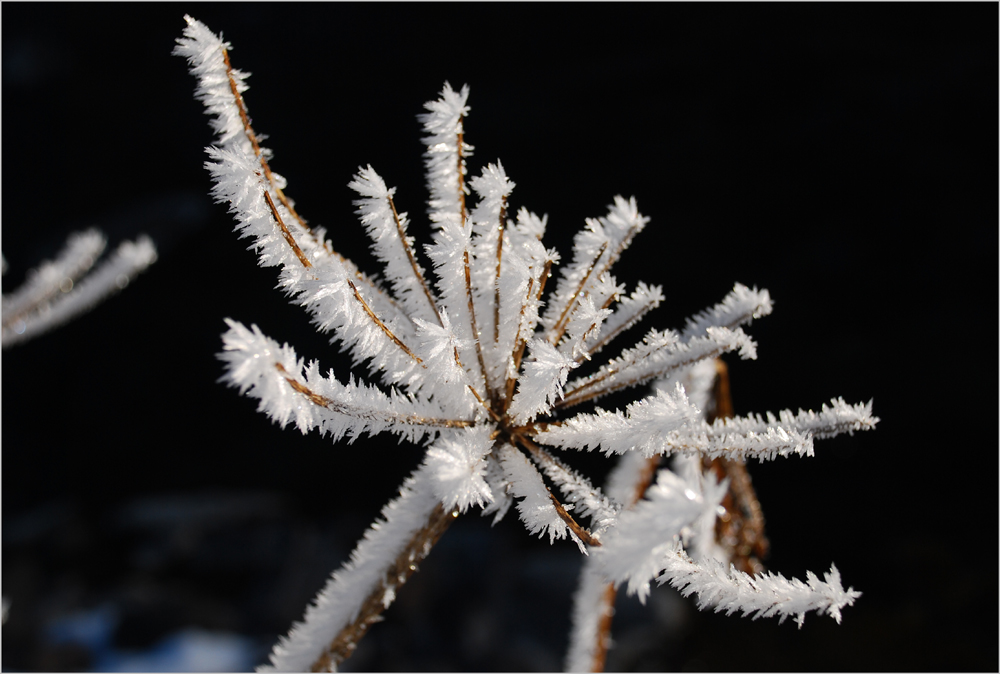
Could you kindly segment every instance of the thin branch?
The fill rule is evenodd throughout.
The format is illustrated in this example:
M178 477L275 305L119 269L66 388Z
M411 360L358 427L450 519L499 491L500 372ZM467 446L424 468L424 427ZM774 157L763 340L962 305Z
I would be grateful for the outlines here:
M368 418L377 417L384 421L404 424L445 428L455 428L472 427L477 423L473 420L458 420L410 415L376 413L370 410L363 410L355 406L336 401L321 395L313 391L307 386L291 376L281 363L275 363L276 368L292 388L314 404L339 414L356 418Z
M617 589L614 583L607 583L600 599L597 609L600 613L601 617L595 637L595 645L591 672L603 672L605 666L607 651L611 643L611 630L617 593ZM645 460L629 502L625 504L623 509L630 509L644 497L646 492L652 483L661 460L661 456L655 456Z
M574 534L584 543L595 548L601 546L601 542L592 536L590 532L576 522L570 514L565 509L554 494L549 491L549 496L558 515L567 525Z
M540 299L544 290L547 280L551 276L552 258L546 260L545 264L544 264L542 273L539 278L540 278L538 293L536 299Z
M500 320L499 316L500 300L500 285L501 265L504 233L506 216L507 198L503 197L501 201L501 205L499 214L498 233L498 238L496 256L496 276L494 286L494 344L499 344L499 326Z
M460 115L458 125L456 148L457 166L458 204L461 217L461 224L464 231L467 216L465 206L465 200L464 159L463 150L464 140L463 125Z
M721 458L705 462L705 469L713 470L718 480L729 479L729 489L721 504L726 512L716 520L716 540L730 554L730 562L739 570L752 575L762 574L765 570L761 561L769 552L769 543L764 530L764 516L745 463ZM734 414L727 365L720 359L716 359L716 378L713 388L714 409L705 421L711 423L720 418L732 418Z
M361 296L355 284L348 278L347 283L354 293L356 298L362 306L365 311L376 324L397 346L418 363L423 364L422 360L417 356L397 337L392 332L371 309Z
M596 538L589 531L576 522L551 491L546 487L550 498L558 515L581 541L587 545L594 547L601 547L601 541ZM511 439L519 444L530 452L540 460L544 462L549 454L536 444L525 437L520 435L512 435Z
M608 247L608 241L605 241L601 246L583 278L563 310L559 318L549 333L549 342L554 345L558 344L566 328L566 325L571 314L576 305L576 301L588 282L596 265Z
M355 619L343 628L324 649L323 653L311 665L310 672L334 672L340 664L353 653L359 641L373 624L381 620L381 614L389 605L385 598L394 596L396 590L402 586L417 569L418 564L424 559L441 536L458 515L458 511L447 512L439 503L429 516L427 524L414 535L383 576L383 580L371 591L362 604Z
M588 348L585 353L577 357L577 362L581 362L585 359L589 360L594 355L599 352L619 335L643 319L647 313L657 306L660 300L655 297L651 297L647 302L640 306L636 312L611 331L601 336L599 340ZM603 308L610 306L610 297L608 301Z
M265 177L276 193L280 202L296 220L303 229L315 238L315 236L304 220L295 210L281 189L276 186L273 174L263 153L257 137L251 126L249 116L242 96L238 89L232 70L228 50L223 46L222 50L229 86L236 103L245 133L252 146L255 155L260 163Z
M513 395L521 360L526 344L526 340L521 337L521 320L523 320L525 309L530 301L534 282L534 278L530 276L528 284L525 301L522 305L519 314L518 332L515 336L514 345L514 350L512 354L513 368L513 373L507 379L505 385L505 394L502 403L502 411L505 415Z
M536 294L535 300L540 301L542 295L548 278L551 277L552 259L547 259L543 267L542 272L539 277L538 290ZM520 346L515 356L514 368L515 372L519 372L527 340L525 335L521 340Z
M497 424L502 423L502 420L499 416L480 395L471 384L467 386L474 396L480 404L488 413Z
M227 49L223 46L222 51L228 83L240 116L245 134L251 145L266 180L276 194L280 203L284 206L313 241L320 245L329 253L353 270L356 277L374 292L378 293L392 304L396 304L394 299L386 294L373 282L368 278L349 260L335 251L328 241L320 241L306 222L297 212L281 188L277 186L273 173L264 155L257 136L250 123L250 119L244 99L238 89ZM283 235L293 248L297 256L307 268L312 266L304 256L281 219L267 189L264 192L269 206L279 223Z
M387 198L397 230L398 235L414 274L418 281L431 307L437 318L439 325L443 325L442 319L435 300L423 274L421 273L420 268L417 263L412 248L409 244L392 197L391 193Z
M24 284L14 292L2 296L2 322L4 328L8 328L27 315L36 311L49 300L58 294L70 292L78 280L91 269L106 247L106 238L95 229L79 232L70 235L63 248L54 260L44 262L28 273Z
M313 266L296 242L281 217L270 195L269 191L265 188L263 192L266 201L272 213L276 220L284 238L304 267L309 268Z
M610 364L603 367L599 373L579 383L576 387L564 394L563 398L554 403L553 409L565 409L598 397L603 396L628 387L635 386L683 367L708 358L716 358L733 347L724 343L718 343L706 353L698 349L684 350L682 344L680 350L675 350L670 359L662 363L662 367L651 370L637 367L666 349L677 348L676 343L666 343L644 354L642 361L621 361L621 367L617 368ZM622 380L614 380L617 375L637 368L641 370L634 378Z
M486 393L492 403L494 400L494 393L491 388L489 383L487 371L482 351L480 335L477 323L472 291L470 266L468 248L464 249L464 265L465 285L473 339Z
M605 667L607 653L611 643L611 626L614 615L614 607L617 591L614 583L608 583L605 587L601 597L598 609L600 614L591 669L592 672L603 672Z
M637 223L633 225L619 243L617 247L609 257L607 262L598 277L602 274L606 273L617 261L621 255L641 229L641 225Z
M521 335L519 322L518 334L515 340L515 344L513 356L513 366L514 376L507 379L505 387L505 397L503 403L503 411L505 415L514 394L514 389L519 376L522 361L527 342L527 335ZM551 274L552 259L547 259L539 276L538 289L534 301L540 301L547 280ZM529 285L525 302L522 306L520 314L522 316L531 296L531 287L534 281L533 276L529 281Z

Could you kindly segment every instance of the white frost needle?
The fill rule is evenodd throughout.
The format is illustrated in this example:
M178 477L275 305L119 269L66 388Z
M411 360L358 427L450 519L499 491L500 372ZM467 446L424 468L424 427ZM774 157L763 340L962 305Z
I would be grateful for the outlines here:
M271 668L333 670L347 656L454 517L474 507L498 520L514 505L528 532L554 540L569 538L589 556L585 596L596 597L595 583L614 581L645 597L655 576L664 570L715 606L751 607L755 613L825 611L835 616L854 594L835 595L840 578L791 585L796 594L763 607L714 597L699 579L671 570L692 530L709 531L725 486L689 470L684 477L660 468L654 485L641 497L655 466L646 458L669 454L739 457L812 452L812 439L874 426L869 406L850 406L838 400L820 412L747 417L710 425L703 418L705 367L726 351L754 359L756 346L741 326L772 311L769 293L737 284L719 304L691 318L683 332L652 330L640 343L598 366L593 374L567 382L568 377L664 300L664 288L640 283L629 295L610 273L613 265L650 221L633 199L615 196L605 215L588 221L574 241L572 258L548 289L545 284L560 256L541 245L548 218L511 206L515 185L498 161L468 180L464 118L469 112L467 85L456 91L447 83L423 114L430 244L418 245L419 228L395 204L395 190L370 166L359 168L350 183L361 222L384 269L384 287L338 253L322 228L307 226L285 194L285 180L269 168L273 157L251 126L244 96L249 75L231 67L227 43L191 17L174 53L186 58L218 138L207 150L215 200L228 204L240 235L251 239L260 264L279 268L279 286L380 385L352 373L345 384L259 331L231 320L223 339L224 381L259 401L259 408L276 422L349 440L386 431L426 447L423 462L293 630L272 650ZM606 493L552 454L544 445L625 455ZM676 383L618 411L590 410L559 421L558 411L666 376ZM574 644L595 624L577 609ZM744 580L723 573L718 582L741 587ZM589 517L593 531L583 528L578 518Z

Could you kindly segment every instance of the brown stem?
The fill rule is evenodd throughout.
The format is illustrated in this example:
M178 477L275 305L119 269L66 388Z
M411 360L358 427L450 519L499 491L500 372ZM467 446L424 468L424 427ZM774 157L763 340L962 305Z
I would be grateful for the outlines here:
M431 513L425 526L417 531L383 576L382 580L363 602L354 621L344 627L325 648L322 654L311 666L310 672L331 672L352 654L360 640L374 623L379 621L381 614L387 607L386 596L392 596L409 578L417 569L418 564L427 556L433 546L458 515L458 511L446 511L439 503Z
M357 418L376 418L385 421L408 424L447 428L460 428L474 426L476 422L472 420L459 420L388 413L380 414L365 410L327 398L313 391L307 386L291 376L281 363L275 363L276 369L283 374L286 381L295 391L301 394L314 404L340 414Z
M601 547L600 541L594 537L589 531L580 525L575 520L564 508L556 496L549 491L549 496L558 515L581 541L587 545L594 547Z
M244 132L251 144L255 155L261 165L265 178L275 191L281 203L304 229L312 235L312 231L301 216L297 213L281 189L274 184L273 174L266 159L263 155L259 141L250 124L250 120L244 100L238 89L232 70L228 50L222 48L223 56L231 92L235 100L244 129Z
M297 257L304 267L309 268L313 266L296 242L281 217L267 189L264 189L264 197L286 241L290 246Z
M595 538L590 532L579 524L566 510L555 495L548 491L549 496L558 515L576 536L587 545L594 547L601 547L600 539ZM511 435L512 439L530 452L541 461L545 461L551 458L546 451L522 435Z
M554 345L558 344L564 332L573 309L580 294L584 289L593 272L596 265L607 249L608 245L606 240L600 248L596 256L592 261L586 273L570 299L564 308L559 318L550 332L549 342Z
M485 389L492 405L494 401L494 394L490 386L482 350L480 336L477 324L475 309L471 285L471 276L468 247L464 252L464 270L466 290L473 339L480 368L483 378Z
M587 350L586 354L577 358L577 362L581 362L596 354L619 335L637 323L650 311L654 308L654 302L650 301L641 307L629 320L625 321L613 331L605 334L594 344Z
M439 325L443 325L443 323L435 301L421 269L417 264L413 250L409 244L395 205L391 195L387 197L397 230L398 235L414 274L418 281L433 311L437 318Z
M502 420L498 414L491 408L475 389L472 385L466 385L480 404L488 413L495 423L501 424Z
M661 370L655 370L628 380L613 382L604 387L586 393L582 392L592 388L612 376L625 372L636 365L636 361L625 363L621 369L609 368L602 373L589 379L575 388L565 393L563 398L554 403L553 408L558 409L568 408L587 401L622 389L641 384L654 378L661 377L674 370L688 366L699 360L716 357L724 352L724 348L719 346L712 353L690 356L691 360L678 360ZM647 353L643 358L647 358L659 352L664 346Z
M603 672L610 643L610 636L611 626L614 614L614 606L617 592L614 584L610 583L606 585L599 604L600 618L598 625L597 636L591 669L592 672Z
M347 283L352 290L356 298L368 315L385 334L402 350L409 356L418 363L422 365L422 360L411 351L381 320L371 309L361 296L355 284L348 278Z
M464 157L463 153L464 137L464 133L460 117L459 122L459 128L457 132L457 145L456 143L458 192L459 209L461 217L461 221L463 230L466 222L465 199L464 174Z
M521 336L519 324L519 330L515 342L513 357L514 363L513 369L515 374L506 381L505 391L506 395L503 404L503 410L505 414L511 402L526 345L526 338ZM547 280L551 273L552 259L547 259L539 279L538 290L535 297L536 301L540 300ZM533 276L529 281L526 301L521 310L522 315L531 295L531 288L534 281Z
M738 570L754 575L762 573L764 568L760 560L766 556L769 550L769 543L764 531L764 516L745 463L719 458L707 463L705 467L713 470L719 480L729 478L729 489L721 504L726 512L716 520L716 537L719 544L729 552L731 562ZM713 390L714 409L708 416L709 424L719 418L730 418L734 416L727 365L720 359L716 359L716 378Z
M547 259L543 267L542 273L540 277L538 293L536 299L540 299L548 279L551 275L552 259Z
M500 279L504 229L506 217L506 211L507 199L503 196L499 215L498 234L498 240L496 256L496 275L494 291L494 340L495 346L499 341L499 325L500 319L499 315L500 301Z
M238 89L227 50L223 47L222 51L229 85L243 125L244 133L251 145L265 179L277 196L279 201L295 219L310 238L351 269L358 280L371 290L378 293L395 306L395 301L386 295L349 260L333 250L328 241L320 242L312 230L294 208L291 202L280 188L275 184L274 176L262 151L258 138L251 125L245 102ZM300 249L291 239L291 234L278 215L276 209L265 187L264 193L271 209L283 231L283 235L292 246L300 260L307 267L311 266L301 253Z
M639 230L637 226L633 226L622 240L614 251L610 254L607 262L601 272L602 275L607 272L617 261L626 248L629 246L633 238L638 234Z
M521 336L520 327L520 323L523 318L524 312L527 305L530 301L534 282L534 278L530 277L525 300L521 307L519 314L519 318L518 331L515 337L513 351L511 358L513 362L513 374L507 378L505 385L505 394L502 403L502 412L506 413L513 395L514 387L517 380L517 372L519 368L526 342Z
M611 642L610 636L617 590L614 583L609 583L605 587L598 609L601 615L598 627L591 672L603 672L608 648ZM625 504L625 508L632 508L643 497L650 486L662 457L656 456L645 461L634 489L631 501Z

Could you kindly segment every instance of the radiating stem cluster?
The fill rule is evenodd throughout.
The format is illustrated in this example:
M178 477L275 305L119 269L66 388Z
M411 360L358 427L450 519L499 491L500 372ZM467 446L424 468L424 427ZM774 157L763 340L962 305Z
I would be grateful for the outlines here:
M422 249L436 276L432 284L391 189L371 166L360 168L349 185L360 197L354 204L385 272L377 282L332 249L321 228L309 228L284 193L285 180L272 172L243 100L246 74L232 69L226 43L191 17L175 52L187 57L200 84L196 94L214 116L219 146L207 148L216 201L228 203L244 236L253 236L261 265L281 267L279 285L381 383L352 378L345 384L253 327L228 319L220 359L226 363L226 382L255 399L272 420L340 438L387 432L427 446L422 462L292 630L273 649L270 665L279 670L332 670L348 656L453 519L474 505L499 520L513 505L529 533L573 541L588 558L582 595L596 605L574 611L574 666L603 668L616 588L623 583L644 601L653 580L668 581L710 606L717 596L734 597L743 611L801 618L808 609L835 616L859 595L842 587L835 568L823 582L811 574L807 584L778 577L746 579L721 571L712 560L687 557L685 546L715 555L713 545L750 564L766 550L762 515L743 463L744 459L813 454L813 439L874 427L869 405L850 405L838 398L820 411L732 418L724 368L716 372L715 417L706 417L689 397L703 390L680 382L728 351L754 359L757 345L741 328L772 311L769 292L737 284L722 302L689 319L683 332L651 330L637 343L582 377L568 378L663 301L663 288L639 283L631 293L610 274L613 266L649 221L632 200L617 196L605 216L587 221L552 289L545 288L559 254L541 244L547 220L522 208L511 218L510 195L514 187L499 161L466 182L466 160L472 149L465 141L468 87L456 91L448 84L422 115L432 243ZM558 448L624 455L605 492L554 453ZM617 391L656 382L656 390L619 410L565 411ZM663 456L684 457L687 475L660 468ZM746 589L759 583L782 591L758 596ZM709 545L703 533L716 526L720 540ZM467 209L466 191L479 199ZM729 516L716 518L721 503Z

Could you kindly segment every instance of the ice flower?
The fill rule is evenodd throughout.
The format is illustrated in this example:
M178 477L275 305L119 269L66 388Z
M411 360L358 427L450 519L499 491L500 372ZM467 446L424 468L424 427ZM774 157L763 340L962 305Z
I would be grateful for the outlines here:
M704 458L763 459L813 452L812 439L874 426L869 406L835 401L821 412L706 421L702 370L725 352L754 359L755 344L742 327L772 311L770 293L739 284L716 305L691 318L682 331L654 330L612 359L599 358L607 347L663 300L663 288L640 283L630 291L612 275L613 267L649 223L634 199L615 196L605 215L585 221L566 264L542 244L547 218L510 206L515 185L498 161L468 180L467 162L472 150L463 133L470 89L445 87L419 118L423 125L431 239L422 256L410 231L410 219L396 208L395 192L371 166L360 167L350 183L361 222L384 269L378 282L338 253L323 229L308 227L284 192L285 180L270 169L271 156L250 124L244 99L247 75L231 67L227 43L190 17L175 52L187 58L218 137L206 165L214 181L213 196L234 214L241 237L251 237L261 265L280 268L280 287L368 373L368 382L353 373L344 382L253 327L230 320L222 341L227 383L259 401L259 408L276 422L354 442L359 436L389 433L427 446L424 459L289 634L274 647L269 667L293 671L334 669L347 656L454 518L474 508L499 520L513 506L528 532L555 541L570 538L588 558L587 575L598 583L623 584L644 598L654 580L671 583L718 610L781 616L815 610L835 616L859 594L842 588L835 569L823 583L811 575L807 583L736 575L713 559L690 558L684 551L713 551L708 533L730 484L704 471ZM594 450L623 457L606 493L569 467L555 450ZM639 398L620 412L594 408L592 402L622 389L636 389ZM586 600L578 598L574 642L594 641ZM642 468L667 456L687 457L675 470L661 468L643 484ZM570 661L588 662L585 645ZM657 382L654 392L639 387Z

